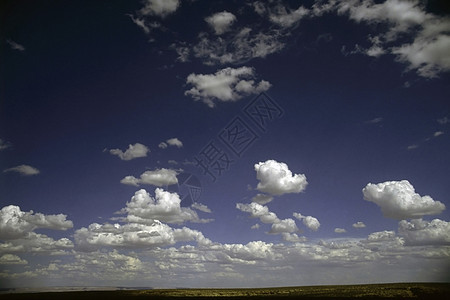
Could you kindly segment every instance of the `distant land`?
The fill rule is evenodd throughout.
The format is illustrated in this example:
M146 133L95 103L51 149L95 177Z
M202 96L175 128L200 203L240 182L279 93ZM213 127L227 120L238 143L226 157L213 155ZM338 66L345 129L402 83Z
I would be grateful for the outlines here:
M267 299L288 298L312 298L316 299L325 298L356 298L363 299L367 298L376 299L447 299L450 294L450 283L392 283L388 284L337 285L261 288L218 289L214 288L196 289L161 289L118 287L71 287L36 289L12 289L7 292L0 294L1 299L62 299L66 300L71 299L199 299L210 299L214 298L225 299L242 299L251 298L256 299L263 298Z

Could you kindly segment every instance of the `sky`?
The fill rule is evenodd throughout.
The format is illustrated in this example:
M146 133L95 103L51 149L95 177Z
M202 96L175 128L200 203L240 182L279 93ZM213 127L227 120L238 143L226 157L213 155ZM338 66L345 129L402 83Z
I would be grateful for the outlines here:
M395 0L261 1L144 0L140 1L6 1L0 3L0 287L103 286L150 287L254 287L399 282L448 282L450 262L450 8L442 1Z

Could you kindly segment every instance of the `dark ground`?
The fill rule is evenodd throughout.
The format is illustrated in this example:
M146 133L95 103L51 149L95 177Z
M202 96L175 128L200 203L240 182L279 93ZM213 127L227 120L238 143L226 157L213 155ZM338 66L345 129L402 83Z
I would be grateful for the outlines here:
M0 299L61 299L65 300L74 299L188 299L209 299L213 298L230 299L238 299L251 298L255 299L264 298L268 299L289 298L312 298L317 299L324 298L333 299L331 298L388 299L448 299L450 296L450 283L396 283L390 284L350 285L322 286L294 287L265 288L247 289L170 289L136 290L97 291L55 292L33 293L18 293L0 294Z

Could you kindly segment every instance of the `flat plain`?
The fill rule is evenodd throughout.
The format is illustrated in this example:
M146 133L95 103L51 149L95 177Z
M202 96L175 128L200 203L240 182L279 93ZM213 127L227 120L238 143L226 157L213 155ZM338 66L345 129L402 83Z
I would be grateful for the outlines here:
M218 299L242 299L251 298L255 299L300 298L300 299L311 298L317 299L324 298L330 299L334 298L383 299L448 299L450 292L450 283L392 283L390 284L339 285L261 288L219 289L214 288L200 289L158 289L136 290L96 291L47 292L37 293L10 293L0 295L0 299L62 299L66 300L71 299L199 299Z

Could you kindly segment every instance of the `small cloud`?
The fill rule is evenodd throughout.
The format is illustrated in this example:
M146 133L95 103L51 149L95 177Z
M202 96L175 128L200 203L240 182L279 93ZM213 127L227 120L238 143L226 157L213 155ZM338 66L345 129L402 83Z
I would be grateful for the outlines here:
M272 201L273 199L273 197L269 195L263 194L257 194L256 196L252 198L252 201L262 205L266 204Z
M383 118L382 117L378 117L373 119L372 119L365 122L365 124L375 124L379 123L383 121Z
M336 233L346 233L346 230L342 228L335 228L334 231Z
M190 206L193 208L201 211L207 213L211 213L211 211L206 205L196 202L195 202Z
M11 49L21 51L21 52L25 51L25 47L11 40L7 40L7 43L10 45Z
M254 166L258 180L260 181L257 186L257 190L273 195L281 195L289 193L299 193L306 189L308 183L304 174L293 174L285 163L272 160L268 160L264 162L260 162Z
M252 227L251 225L251 229L259 229L260 227L261 226L257 223L258 224L254 224Z
M414 145L409 145L407 148L407 150L411 150L416 149L419 147L417 144L412 144Z
M442 125L444 125L448 123L450 123L450 118L446 117L442 117L444 118L437 119L437 122Z
M164 142L162 142L157 146L162 149L166 149L169 146L174 146L178 148L179 148L183 147L183 143L177 138L172 138L167 140Z
M113 149L109 150L110 154L118 156L121 160L127 160L125 161L131 160L137 158L146 157L148 152L150 152L149 148L143 144L137 143L133 145L130 144L128 148L125 152L119 149Z
M185 96L190 96L196 101L200 100L210 107L214 107L217 101L222 102L233 102L252 94L258 94L267 90L272 86L268 81L262 80L258 82L255 81L255 72L253 68L244 66L239 68L227 68L219 70L213 74L199 74L191 73L186 80L186 84L189 84L193 86L190 90L185 91Z
M31 166L27 165L20 165L18 166L7 169L6 169L2 172L15 172L25 176L36 175L40 173L41 172L37 169Z
M156 186L160 187L174 184L179 183L176 176L178 173L174 170L162 168L163 169L157 169L153 171L147 171L140 175L140 179L133 176L127 176L120 181L123 184L137 186L141 184L147 184Z
M215 32L216 35L220 35L230 30L231 25L236 21L236 16L233 14L229 12L225 11L222 12L213 14L212 16L206 18L205 21L212 27Z
M145 16L157 16L163 18L175 12L178 8L180 4L179 0L146 0L145 2L144 0L145 6L138 12L141 14Z
M317 231L319 229L320 225L320 223L317 218L310 216L303 216L302 214L294 212L293 215L293 216L299 220L301 220L306 227L313 231Z
M364 228L367 226L362 222L359 221L355 223L352 225L354 228Z
M444 134L444 132L440 131L438 131L434 133L433 136L433 137L437 137Z
M8 148L12 147L12 144L8 142L1 139L0 140L0 151Z

